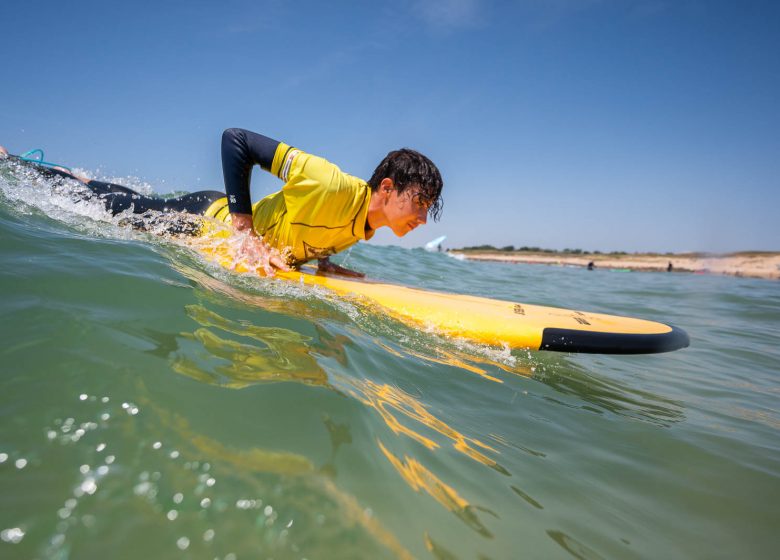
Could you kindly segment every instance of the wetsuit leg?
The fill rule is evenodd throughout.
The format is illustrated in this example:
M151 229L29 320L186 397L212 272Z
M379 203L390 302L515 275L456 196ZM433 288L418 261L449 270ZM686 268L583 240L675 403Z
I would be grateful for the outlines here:
M192 216L203 215L213 202L226 196L223 192L213 190L190 193L178 197L165 199L143 195L125 186L107 182L92 180L85 185L102 203L113 216L130 209L133 214L143 214L149 211L159 212L163 214L184 214ZM141 229L148 229L151 225L164 222L169 233L180 233L195 234L199 231L201 222L181 216L181 219L153 219L154 224L149 223L141 218L128 220L129 225ZM72 174L65 171L23 160L15 156L9 156L17 162L34 170L46 179L63 178L78 181ZM90 198L89 194L85 192L79 197Z
M225 197L225 193L213 190L205 190L186 194L176 198L165 200L165 206L171 211L184 212L194 214L203 215L210 206L217 200Z
M174 212L185 212L191 214L203 214L213 202L226 195L220 191L200 191L183 195L179 197L165 199L143 195L121 185L93 180L86 184L91 191L97 195L104 202L105 208L114 215L132 208L133 213L140 214L151 210L165 213Z
M121 223L140 230L182 235L197 235L201 232L203 223L199 216L204 214L214 201L225 197L224 193L217 191L201 191L167 199L145 196L121 185L97 181L90 181L87 186L104 204L107 210L115 215L128 210L134 215L144 214L144 216L123 218ZM154 211L150 216L146 213L150 211Z
M42 165L23 159L18 156L8 154L10 155L6 156L17 165L33 169L39 174L46 179L59 178L64 178L74 180L76 180L71 173L48 166Z

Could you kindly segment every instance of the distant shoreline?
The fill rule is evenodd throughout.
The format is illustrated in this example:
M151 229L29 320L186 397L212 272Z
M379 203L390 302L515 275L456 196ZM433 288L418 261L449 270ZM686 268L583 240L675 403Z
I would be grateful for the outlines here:
M674 254L639 253L581 253L542 251L508 251L496 249L451 249L450 253L463 255L466 259L473 260L512 263L562 265L585 267L592 262L595 269L609 269L639 271L667 271L670 262L672 266L671 272L701 273L780 280L780 252L767 252L755 251L716 255L694 253Z

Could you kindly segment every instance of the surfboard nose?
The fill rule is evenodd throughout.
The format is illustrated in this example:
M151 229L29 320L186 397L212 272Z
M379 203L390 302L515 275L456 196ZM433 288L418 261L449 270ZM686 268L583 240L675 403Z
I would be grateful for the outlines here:
M572 330L573 329L549 328L544 328L540 350L585 353L636 354L664 353L688 347L691 339L683 329L669 325L670 330L665 333L644 334L634 333L616 333Z

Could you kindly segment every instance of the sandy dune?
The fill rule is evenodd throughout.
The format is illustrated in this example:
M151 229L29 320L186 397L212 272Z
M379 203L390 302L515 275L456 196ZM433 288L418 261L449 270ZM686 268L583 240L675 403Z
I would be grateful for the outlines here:
M630 254L622 255L584 255L494 251L496 252L462 251L454 250L450 252L462 254L468 259L488 261L556 265L572 265L586 267L590 261L597 268L631 269L633 271L666 271L670 262L673 272L704 273L719 274L780 280L780 253L742 253L714 256L690 255L686 254L678 255Z

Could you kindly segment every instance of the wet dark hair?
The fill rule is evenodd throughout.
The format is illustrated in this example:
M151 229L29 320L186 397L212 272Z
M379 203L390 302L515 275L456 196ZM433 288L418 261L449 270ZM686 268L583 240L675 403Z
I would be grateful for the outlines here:
M412 149L404 148L389 153L377 167L368 183L372 191L376 192L383 178L390 178L399 194L405 191L408 187L419 186L420 190L419 195L421 203L429 205L428 213L435 221L439 220L443 206L443 200L441 194L443 183L439 170L431 160L422 154Z

